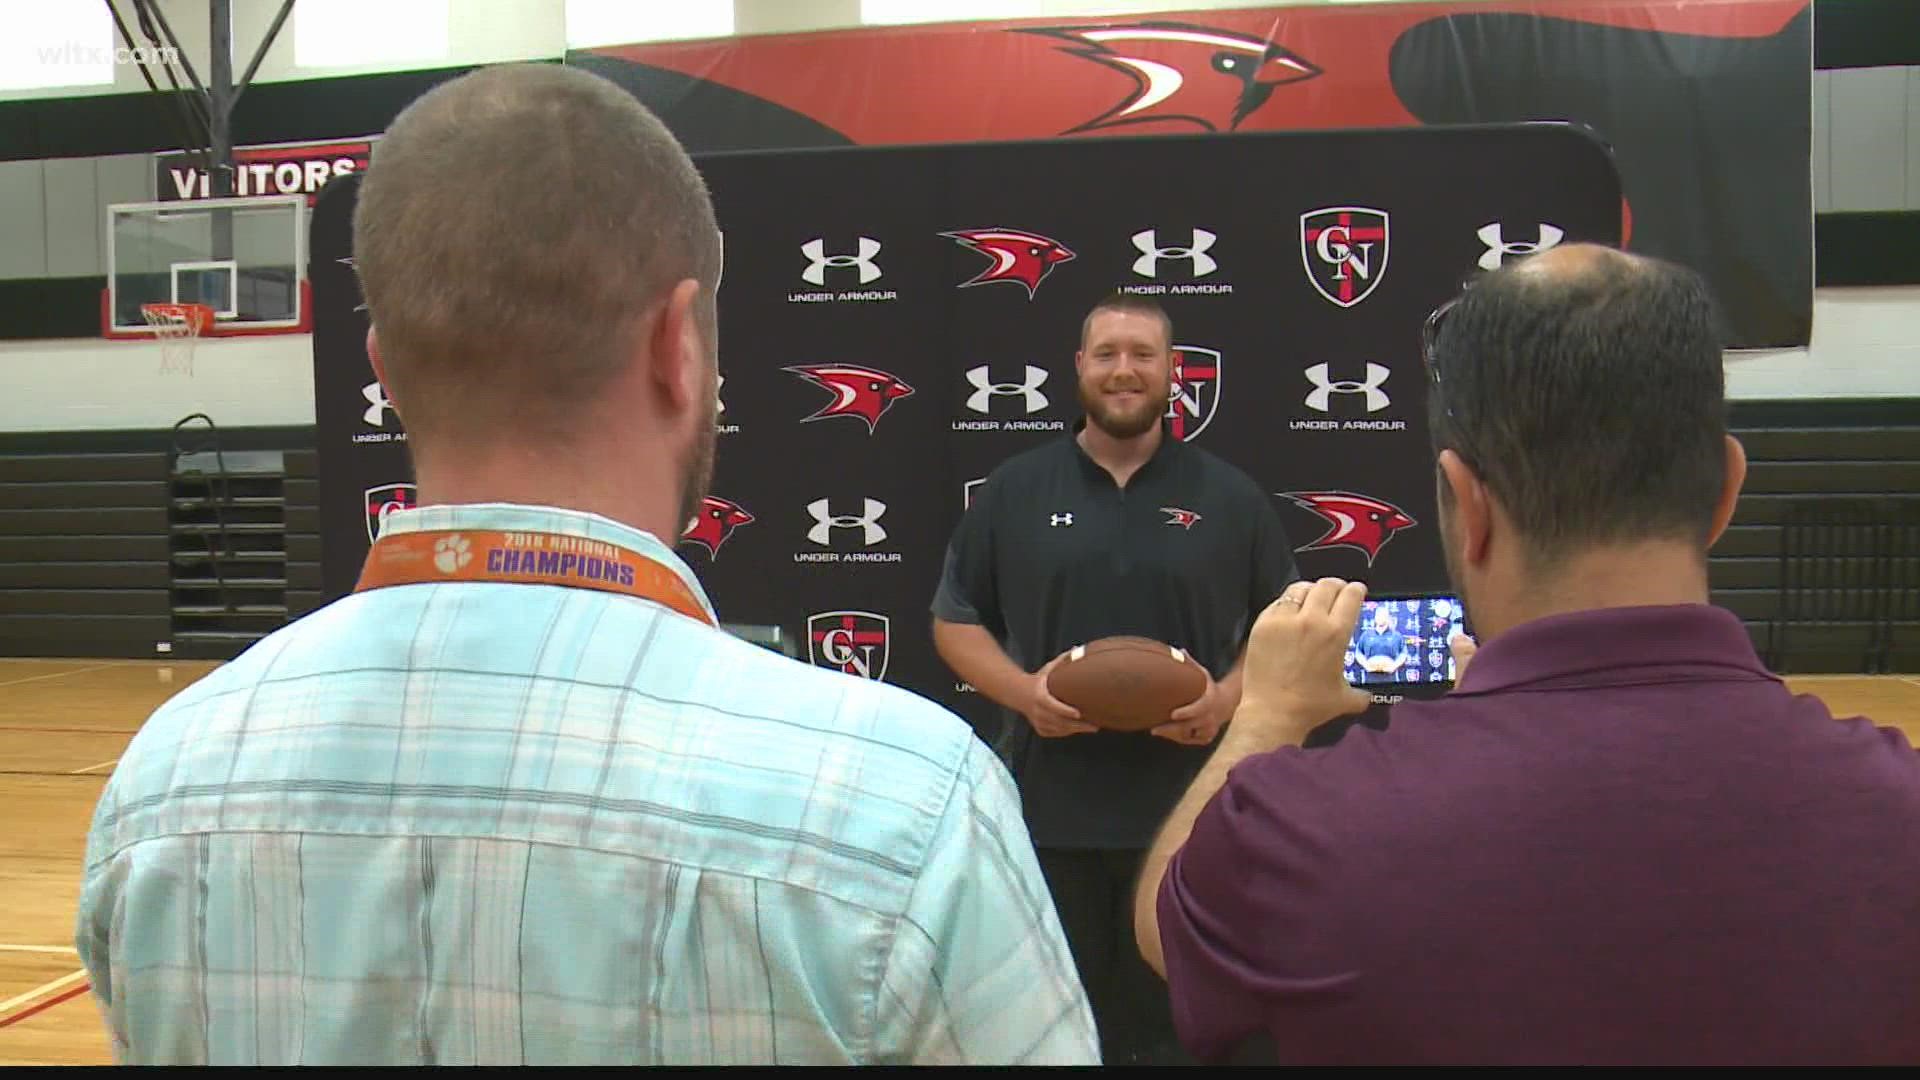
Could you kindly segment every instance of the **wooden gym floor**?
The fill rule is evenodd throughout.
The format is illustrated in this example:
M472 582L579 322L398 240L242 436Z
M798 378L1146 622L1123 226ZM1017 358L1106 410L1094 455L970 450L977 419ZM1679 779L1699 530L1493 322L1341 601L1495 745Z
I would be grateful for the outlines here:
M153 708L218 666L207 662L0 660L0 829L0 1065L112 1064L111 1052L72 945L82 856L90 815L116 759ZM1796 690L1821 696L1837 716L1865 715L1902 730L1920 745L1920 675L1903 677L1809 676L1789 680Z

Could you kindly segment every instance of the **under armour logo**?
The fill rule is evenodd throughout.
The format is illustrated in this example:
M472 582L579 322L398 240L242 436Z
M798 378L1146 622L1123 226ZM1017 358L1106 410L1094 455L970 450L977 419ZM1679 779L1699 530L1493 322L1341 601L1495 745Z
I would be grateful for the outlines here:
M1056 513L1050 515L1050 527L1072 526L1074 523L1074 515L1070 512Z
M1046 369L1030 365L1025 367L1025 383L993 383L986 365L981 365L968 370L966 374L967 381L976 388L969 396L966 403L970 410L981 413L989 412L990 399L996 396L1018 396L1022 398L1026 412L1030 414L1046 408L1050 401L1038 388L1050 375Z
M1217 239L1217 235L1204 229L1194 228L1190 245L1182 247L1159 247L1157 240L1157 229L1146 229L1131 236L1134 246L1143 254L1133 262L1133 272L1144 277L1156 277L1159 260L1191 260L1193 277L1204 277L1218 270L1217 261L1207 254Z
M1537 241L1505 241L1503 234L1503 223L1494 222L1481 227L1476 233L1487 249L1478 260L1478 264L1482 269L1492 271L1501 267L1505 258L1509 256L1518 257L1536 254L1556 246L1565 236L1564 229L1543 222L1537 225Z
M1366 381L1345 380L1336 382L1329 379L1330 364L1322 363L1305 369L1304 376L1317 387L1306 395L1305 403L1308 407L1321 412L1330 412L1330 397L1334 394L1365 394L1367 412L1375 412L1388 407L1391 402L1389 395L1380 389L1391 373L1389 368L1375 363L1366 364Z
M863 516L835 516L830 513L829 500L822 498L807 504L807 510L817 523L807 532L808 539L821 546L829 544L831 531L836 528L858 528L862 530L864 545L871 546L884 541L888 534L877 521L886 511L886 504L869 497L863 500Z
M370 404L363 414L364 422L371 426L384 426L385 413L393 407L385 394L382 385L378 380L365 385L362 390L363 395Z
M824 287L827 268L857 268L860 284L867 284L881 277L882 272L873 259L882 249L881 242L862 235L857 241L858 254L825 254L825 240L817 238L800 245L810 264L800 277L812 284Z

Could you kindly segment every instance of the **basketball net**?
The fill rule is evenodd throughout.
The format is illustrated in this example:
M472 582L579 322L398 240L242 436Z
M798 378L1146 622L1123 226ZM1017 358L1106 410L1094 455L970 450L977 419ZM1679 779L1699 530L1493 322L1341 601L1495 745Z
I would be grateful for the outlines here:
M142 305L142 313L161 347L161 375L179 373L192 376L194 354L198 339L212 319L212 308L196 304L154 303Z

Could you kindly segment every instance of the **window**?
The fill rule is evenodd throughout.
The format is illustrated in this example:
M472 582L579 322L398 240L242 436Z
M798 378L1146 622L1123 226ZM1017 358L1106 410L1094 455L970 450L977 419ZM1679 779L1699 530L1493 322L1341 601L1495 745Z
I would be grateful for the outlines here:
M733 0L566 0L566 35L568 48L585 48L646 42L732 36L735 24Z
M97 0L86 3L29 3L9 6L5 33L0 34L0 91L112 85L115 79L115 62L132 63L136 54L119 40L108 8ZM137 38L141 58L151 51Z
M325 0L319 4L310 1L294 4L293 15L295 66L302 68L347 68L386 64L445 61L449 52L449 0Z

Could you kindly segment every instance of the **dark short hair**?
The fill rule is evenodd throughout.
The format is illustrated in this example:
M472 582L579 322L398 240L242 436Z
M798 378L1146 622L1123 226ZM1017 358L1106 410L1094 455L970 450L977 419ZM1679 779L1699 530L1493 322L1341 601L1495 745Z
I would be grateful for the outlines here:
M720 243L715 213L703 179L673 133L633 95L598 75L556 64L526 63L484 68L442 84L406 106L377 145L360 189L353 220L355 264L398 405L418 451L423 436L479 437L502 429L564 431L569 417L623 369L641 319L682 279L694 278L703 286L694 315L712 350Z
M1704 548L1725 483L1726 402L1723 357L1713 299L1701 275L1670 262L1600 250L1596 258L1550 267L1519 264L1479 277L1441 315L1429 348L1429 420L1436 453L1451 447L1476 472L1513 521L1536 560L1550 562L1605 543L1661 538L1694 540Z
M1161 303L1150 296L1116 291L1106 295L1091 308L1083 320L1081 346L1085 346L1093 319L1102 312L1113 311L1145 315L1157 318L1164 325L1169 349L1172 343L1172 319Z

